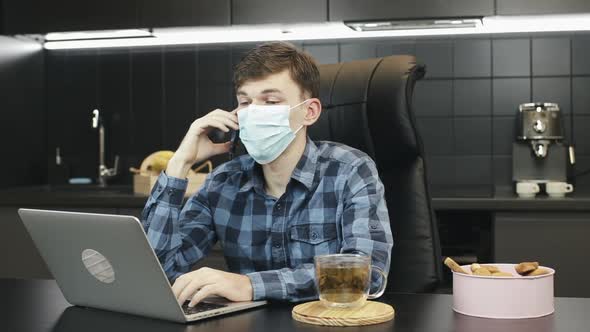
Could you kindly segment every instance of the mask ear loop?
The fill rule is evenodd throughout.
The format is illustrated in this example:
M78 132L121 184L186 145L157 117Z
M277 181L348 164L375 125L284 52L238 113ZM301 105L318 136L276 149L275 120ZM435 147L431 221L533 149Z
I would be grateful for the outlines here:
M311 99L310 97L309 99L307 99L300 103L290 108L289 111L293 110L292 109L297 107L303 104ZM298 129L293 132L295 136L304 126L305 125L301 125Z
M311 99L310 97L309 99L303 100L305 101L298 103L300 104L297 104L289 109L289 110L293 110L292 109L297 107L303 104Z

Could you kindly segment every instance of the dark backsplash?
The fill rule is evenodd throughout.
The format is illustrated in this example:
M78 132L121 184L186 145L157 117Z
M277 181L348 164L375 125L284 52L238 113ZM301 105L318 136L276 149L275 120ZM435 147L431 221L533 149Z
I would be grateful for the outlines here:
M420 63L427 64L427 75L416 87L414 101L416 115L425 144L431 184L435 186L482 186L492 191L494 186L511 185L511 144L514 138L515 117L519 103L534 101L558 102L565 118L567 139L575 141L577 152L577 172L590 168L590 34L514 35L508 37L461 37L429 39L298 44L323 64L399 54L415 54ZM233 66L252 45L224 45L213 47L193 46L134 49L116 49L52 51L46 53L49 146L50 161L56 147L61 147L64 160L70 164L71 175L96 177L97 153L97 133L91 129L92 110L98 107L107 118L107 164L111 167L113 154L121 154L123 175L116 182L131 183L128 166L138 167L144 157L157 150L176 148L192 121L216 108L231 109L236 106L231 78ZM590 186L590 175L577 180L578 186Z
M43 79L44 58L42 48L35 42L0 36L0 113L2 117L0 121L0 145L2 152L2 156L0 164L0 188L11 187L22 185L35 185L47 182L46 138Z

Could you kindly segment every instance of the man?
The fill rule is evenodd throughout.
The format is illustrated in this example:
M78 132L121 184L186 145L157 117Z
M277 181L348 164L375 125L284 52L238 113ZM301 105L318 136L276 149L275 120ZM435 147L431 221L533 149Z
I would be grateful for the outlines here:
M372 256L373 265L388 273L393 242L384 195L384 190L373 161L365 153L344 145L330 142L313 142L307 136L307 128L318 120L322 108L319 98L319 72L314 59L287 43L275 42L262 45L250 51L235 68L234 79L239 108L231 112L217 109L193 122L183 140L153 189L142 215L143 224L149 240L173 286L173 291L180 304L188 300L191 307L209 295L218 295L233 301L272 299L298 301L317 298L313 261L313 256L334 253L359 253ZM240 129L239 137L249 153L217 167L207 178L201 189L181 207L187 185L186 175L191 165L230 150L230 143L213 144L206 134L215 129L227 132ZM191 266L202 258L217 241L221 241L229 272L205 268L190 272ZM384 281L374 277L372 287L377 287Z

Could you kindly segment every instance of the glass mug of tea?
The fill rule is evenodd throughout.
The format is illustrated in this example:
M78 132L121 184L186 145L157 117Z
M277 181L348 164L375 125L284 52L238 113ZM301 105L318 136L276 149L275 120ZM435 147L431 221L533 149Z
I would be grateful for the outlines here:
M314 256L316 279L316 285L318 290L320 302L328 307L337 308L357 308L363 306L367 299L375 299L382 295L386 286L387 278L384 272L379 268L371 264L371 256L356 254L332 254L328 255ZM373 294L369 294L371 283L371 274L372 270L379 272L382 278L381 288Z

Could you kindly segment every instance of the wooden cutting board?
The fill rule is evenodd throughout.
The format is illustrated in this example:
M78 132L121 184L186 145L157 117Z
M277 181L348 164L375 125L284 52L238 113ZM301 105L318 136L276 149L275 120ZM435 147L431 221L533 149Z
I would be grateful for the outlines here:
M335 326L356 326L376 324L388 321L394 318L394 308L389 305L380 302L368 301L360 308L351 309L331 308L327 308L319 301L314 301L295 306L292 311L292 316L295 320L306 323L318 325Z

